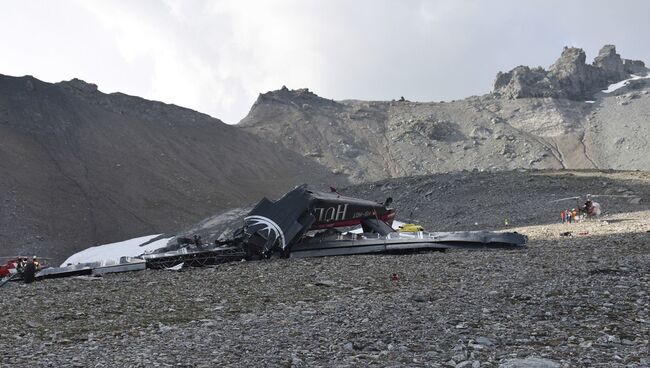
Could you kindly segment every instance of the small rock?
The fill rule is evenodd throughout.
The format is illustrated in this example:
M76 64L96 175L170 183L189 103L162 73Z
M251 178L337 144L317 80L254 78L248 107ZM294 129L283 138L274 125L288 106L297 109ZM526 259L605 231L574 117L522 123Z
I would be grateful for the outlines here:
M636 205L640 204L641 200L641 198L639 197L635 197L637 198L633 198L629 200L630 205L631 204L635 204Z
M481 337L476 338L476 343L481 345L488 346L492 346L496 343L495 342L493 339L486 337L481 336Z
M329 280L322 280L315 283L316 286L322 286L331 287L336 285L336 282Z
M426 296L422 294L413 294L410 299L416 302L425 302L429 301L429 298Z
M465 361L468 357L467 352L465 351L461 351L456 354L452 356L452 360L457 361Z

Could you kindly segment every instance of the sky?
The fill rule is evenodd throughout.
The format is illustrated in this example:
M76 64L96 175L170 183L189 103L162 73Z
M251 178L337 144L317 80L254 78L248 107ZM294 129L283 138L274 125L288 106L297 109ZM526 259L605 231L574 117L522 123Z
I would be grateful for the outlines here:
M584 48L590 61L604 44L615 44L622 57L650 62L650 1L550 0L543 1L499 0L258 0L0 0L0 74L16 76L30 75L50 83L77 78L96 84L103 93L120 92L192 108L234 125L246 115L259 94L286 86L291 89L308 88L320 96L333 99L390 100L403 96L411 101L433 101L458 99L489 92L496 73L521 65L549 67L559 55L564 45Z

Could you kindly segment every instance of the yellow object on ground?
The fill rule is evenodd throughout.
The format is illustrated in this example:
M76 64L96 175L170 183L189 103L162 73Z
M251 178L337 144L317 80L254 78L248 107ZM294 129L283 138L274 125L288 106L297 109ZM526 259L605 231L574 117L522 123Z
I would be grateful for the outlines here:
M403 232L414 232L423 231L423 227L419 225L415 224L407 223L408 224L401 225L398 230L398 231Z

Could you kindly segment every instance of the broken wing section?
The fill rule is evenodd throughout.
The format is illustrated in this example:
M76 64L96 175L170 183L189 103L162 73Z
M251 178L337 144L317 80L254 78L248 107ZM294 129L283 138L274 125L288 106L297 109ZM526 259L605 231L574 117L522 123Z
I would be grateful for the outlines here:
M248 253L255 254L268 255L274 248L285 252L288 246L308 230L316 219L309 210L311 197L302 186L288 193L280 199L274 202L264 198L253 209L244 220L243 238Z

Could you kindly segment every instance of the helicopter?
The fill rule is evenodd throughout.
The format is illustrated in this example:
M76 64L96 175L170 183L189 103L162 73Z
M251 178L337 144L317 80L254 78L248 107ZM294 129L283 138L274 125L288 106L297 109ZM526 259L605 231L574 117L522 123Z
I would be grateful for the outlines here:
M593 200L593 198L610 197L631 197L628 195L597 195L587 194L583 196L575 196L558 199L550 201L548 203L555 203L572 200L576 200L576 207L580 213L584 214L586 218L590 218L599 217L603 212L601 204ZM582 198L586 198L584 204L580 204Z

